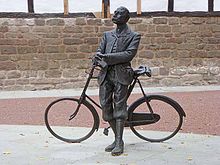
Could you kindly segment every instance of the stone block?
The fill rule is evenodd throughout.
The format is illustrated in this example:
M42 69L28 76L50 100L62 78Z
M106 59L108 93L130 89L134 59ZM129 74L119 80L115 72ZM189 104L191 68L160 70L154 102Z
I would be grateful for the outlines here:
M87 24L90 25L94 25L95 26L96 25L101 26L102 25L101 20L102 19L92 18L88 18L87 20Z
M207 51L203 50L193 50L189 52L189 57L196 58L204 58L208 56L207 53L208 55Z
M129 22L127 23L132 24L138 24L142 23L142 19L136 18L130 18Z
M98 43L98 38L92 37L88 37L90 38L85 38L84 40L84 44L85 43L89 45L99 44Z
M58 39L60 35L59 33L58 35L59 32L55 33L48 33L43 35L44 38L52 38L55 39L53 38Z
M46 26L34 26L32 30L33 33L49 33L50 32L50 28Z
M104 19L104 26L112 26L113 28L114 24L111 19Z
M218 18L216 17L211 17L207 19L206 22L208 24L216 24L218 22Z
M10 86L15 85L16 81L13 79L6 79L4 82L4 86Z
M153 23L156 24L167 24L168 20L167 18L161 18L157 17L159 18L155 17L157 18L153 18Z
M65 26L63 30L64 33L83 33L83 28L80 26Z
M157 51L156 54L156 58L169 58L171 55L171 51L167 50L160 50L162 51Z
M149 39L150 37L156 39L156 37L159 37L164 36L160 33L152 32L150 33L146 33L144 36L148 38L149 42L150 40Z
M176 86L180 86L181 84L181 80L177 78L164 78L159 81L160 85L165 86L172 86L170 87Z
M8 61L12 60L10 56L6 55L1 55L0 57L0 61Z
M195 67L188 67L188 73L191 74L207 74L209 70L208 67L199 67L193 66Z
M45 48L45 52L48 53L59 53L59 47L55 46L46 46Z
M171 25L178 25L179 23L179 18L175 17L170 17L168 20L168 24Z
M86 57L87 56L83 53L76 53L72 54L69 54L68 57L70 59L82 59Z
M54 87L57 89L70 89L75 88L74 84L70 82L63 84L58 84Z
M7 72L7 78L10 79L14 79L22 77L21 76L21 72L16 70L12 70L12 71Z
M59 61L57 60L49 60L48 63L48 69L59 69L60 67Z
M79 71L75 69L67 69L69 70L64 70L62 76L65 78L75 78L79 76Z
M181 76L187 74L187 67L179 67L175 68L171 68L170 70L170 74L173 75Z
M22 79L17 79L16 81L16 85L25 85L29 84L29 80L28 79L20 78Z
M38 51L36 47L17 47L18 54L24 54L33 53L37 53Z
M153 76L158 76L159 74L160 68L158 67L150 67L152 75Z
M62 33L63 31L63 27L59 26L54 26L50 27L51 31L49 32L56 33ZM48 33L48 35L49 35L49 34Z
M40 40L38 39L32 39L28 40L28 45L31 46L36 46L40 45Z
M11 61L0 61L0 70L16 70L16 63Z
M216 75L220 74L220 67L216 67L218 66L214 67L210 67L210 73L214 75Z
M158 60L162 62L162 66L166 68L172 68L176 67L175 64L174 59L170 58L172 59L168 58L163 58L165 59L160 59Z
M135 30L139 32L144 32L148 31L148 25L144 24L139 24L135 26Z
M184 50L179 50L181 51L177 51L177 55L179 58L183 58L188 57L186 58L190 57L189 52L190 51Z
M175 61L175 65L178 66L190 66L192 63L192 59L190 58L177 58Z
M34 18L34 22L36 26L44 26L45 24L45 19L40 18L36 18L35 20Z
M53 26L64 26L65 24L64 20L63 19L59 19L54 18L46 20L46 25Z
M199 74L191 74L189 75L183 75L181 78L182 83L183 81L183 85L202 85L203 83L202 84L203 76Z
M66 60L67 58L67 54L61 53L50 53L48 54L47 55L47 60Z
M47 70L48 68L48 62L47 61L39 60L34 60L30 62L30 69L33 70L37 70L35 71L42 70Z
M86 19L84 17L80 17L75 19L75 24L78 25L86 25Z
M171 25L172 32L175 33L181 33L182 31L182 25L173 25L172 27Z
M82 42L84 41L79 38L64 38L63 42L65 46L66 45L78 45L84 43Z
M14 43L12 39L0 39L0 45L13 45Z
M142 37L140 43L141 44L150 44L151 43L148 37Z
M0 32L0 38L4 38L4 34Z
M0 71L0 79L5 79L6 77L6 72L4 71Z
M154 57L154 52L150 50L145 50L147 51L143 51L139 52L139 57L142 58L153 59Z
M28 43L29 42L25 39L14 39L13 41L14 45L19 45L17 46L23 45L27 45Z
M95 33L97 31L96 28L97 27L91 26L84 26L83 28L83 32L86 33Z
M92 46L91 46L87 44L83 44L85 45L81 45L79 48L79 52L86 53L91 53L92 51ZM96 47L95 51L97 48L97 46L94 47Z
M212 50L214 51L209 51L208 53L208 57L215 58L220 58L220 50Z
M167 25L160 25L156 26L156 32L162 33L166 33L171 32L171 27Z
M0 26L0 32L5 33L9 31L9 30L8 26Z
M63 73L59 70L51 69L53 70L49 70L45 71L45 77L48 78L60 78L62 74Z
M29 70L30 68L30 62L28 61L18 61L17 64L17 69L19 70L23 70L21 71L25 70Z
M41 44L45 46L48 45L61 45L62 44L62 40L60 39L48 38L50 39L47 38L43 38L45 39L41 39Z
M166 39L167 43L175 43L180 44L184 42L185 42L186 39L182 37L169 37L168 39L167 37L167 41Z
M168 68L160 67L159 72L160 75L164 76L167 75L165 76L169 75L169 69Z
M154 25L148 25L148 33L152 33L156 32L156 26Z
M17 52L16 47L12 46L0 46L1 55L2 54L17 54Z
M203 64L203 59L201 58L195 58L195 60L194 58L192 62L193 66L202 66Z
M68 53L74 53L78 52L78 46L66 46L65 48L65 52Z

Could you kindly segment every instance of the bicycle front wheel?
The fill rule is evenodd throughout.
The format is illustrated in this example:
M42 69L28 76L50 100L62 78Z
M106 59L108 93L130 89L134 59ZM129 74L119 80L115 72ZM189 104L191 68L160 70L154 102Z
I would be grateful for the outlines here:
M90 137L99 126L99 119L98 115L93 106L86 101L83 101L77 114L73 119L69 120L71 115L75 112L79 103L79 99L69 98L64 98L53 101L52 103L48 104L50 105L46 108L45 115L45 123L47 128L52 135L61 140L70 143L78 143Z
M145 121L149 120L149 122L144 122L140 123L143 125L133 124L131 124L130 127L134 134L138 136L140 138L147 141L152 142L162 142L171 138L179 131L182 125L183 121L183 116L185 116L184 112L178 103L171 99L165 96L159 95L148 95L150 96L143 97L131 105L131 108L129 112L129 121L133 121L138 119L133 119L139 115L139 117L144 116L144 118L149 118ZM151 115L151 111L153 111L154 117ZM141 121L146 120L142 117Z

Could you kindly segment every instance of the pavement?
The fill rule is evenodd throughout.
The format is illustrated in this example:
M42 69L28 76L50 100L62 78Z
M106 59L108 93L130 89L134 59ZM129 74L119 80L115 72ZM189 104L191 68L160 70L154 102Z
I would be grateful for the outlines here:
M71 144L63 142L55 138L49 133L44 125L19 125L12 122L8 124L0 123L0 165L40 165L72 165L97 165L101 164L106 165L150 165L154 164L159 165L175 165L179 164L184 165L208 165L220 165L220 138L219 134L215 135L211 135L204 132L204 134L181 132L171 139L162 143L150 143L142 140L137 137L128 129L126 129L124 134L125 148L125 153L118 157L112 157L110 153L104 152L105 147L112 142L113 137L112 133L107 137L102 134L103 128L99 129L99 131L94 133L89 139L80 143ZM75 96L79 95L81 89L63 90L41 91L26 91L0 92L0 101L26 98L52 97ZM219 97L220 90L220 86L204 86L200 87L185 87L159 88L147 88L148 93L158 93L169 92L173 93L180 92L183 96L185 91L193 93L198 92L203 92L203 94L208 94L205 92L215 92ZM97 95L98 89L88 90L88 95ZM213 103L220 101L212 99ZM5 115L0 114L0 120ZM216 124L214 125L219 126L219 119ZM215 109L220 111L220 106ZM183 123L187 125L188 120ZM82 130L87 128L78 128ZM136 89L135 93L139 93Z

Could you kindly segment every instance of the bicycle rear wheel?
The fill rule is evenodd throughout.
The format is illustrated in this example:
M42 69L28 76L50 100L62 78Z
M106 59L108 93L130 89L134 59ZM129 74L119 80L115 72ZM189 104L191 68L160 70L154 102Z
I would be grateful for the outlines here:
M149 120L148 124L142 125L135 124L131 124L130 127L134 134L138 136L140 138L147 141L152 142L162 142L171 138L179 131L182 125L183 121L183 116L185 116L184 112L178 103L171 99L165 96L157 95L148 95L150 96L143 97L133 103L129 109L129 119L127 120L132 121L137 120L138 114L140 118L140 114L143 116L148 119L146 121ZM152 109L154 116L155 121L153 123L153 117L150 112L150 108ZM142 117L140 120L143 120L143 117ZM141 123L143 124L145 122L144 121ZM145 115L146 115L147 113L147 117Z
M61 140L70 143L78 143L90 137L99 126L99 118L97 113L93 106L86 101L83 101L77 114L73 119L69 120L71 115L74 113L78 105L79 101L79 99L69 98L63 98L54 101L51 103L49 105L46 109L45 114L45 123L47 128L52 135Z

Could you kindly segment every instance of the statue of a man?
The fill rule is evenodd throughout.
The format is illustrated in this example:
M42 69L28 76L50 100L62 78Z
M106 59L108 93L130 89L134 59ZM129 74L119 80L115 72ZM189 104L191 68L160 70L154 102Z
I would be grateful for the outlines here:
M105 148L105 152L110 152L114 156L121 155L124 150L123 134L124 126L124 121L128 118L127 109L127 93L129 84L133 81L133 71L131 67L131 61L134 57L136 55L140 40L141 37L139 33L133 31L126 25L130 17L129 10L124 7L119 7L114 13L112 19L113 23L117 25L116 29L104 33L102 40L96 54L101 60L107 64L106 67L102 68L98 77L98 82L100 86L99 91L100 103L102 107L103 112L102 113L103 119L109 123L115 135L115 139L113 143Z

